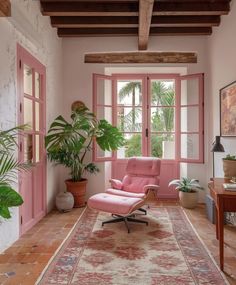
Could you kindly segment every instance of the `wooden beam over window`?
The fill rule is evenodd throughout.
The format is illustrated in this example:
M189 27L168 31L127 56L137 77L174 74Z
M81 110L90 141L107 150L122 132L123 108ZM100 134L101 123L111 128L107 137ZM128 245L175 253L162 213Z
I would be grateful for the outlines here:
M0 17L10 17L11 15L11 5L10 0L0 0Z
M100 63L104 64L133 63L197 63L197 54L193 52L116 52L112 53L95 53L85 54L84 63Z
M154 0L139 0L139 29L138 42L138 46L139 50L146 50L148 45L149 34L152 16L152 15Z

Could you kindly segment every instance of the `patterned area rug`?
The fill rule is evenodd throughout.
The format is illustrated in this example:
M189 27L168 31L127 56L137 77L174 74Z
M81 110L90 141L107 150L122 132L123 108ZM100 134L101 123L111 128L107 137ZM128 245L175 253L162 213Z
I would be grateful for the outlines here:
M128 234L124 223L108 224L101 228L101 222L110 218L110 215L86 209L79 221L40 279L37 284L44 285L54 284L59 285L63 284L82 285L126 285L130 284L141 285L175 285L210 284L218 285L227 284L217 267L196 234L181 208L179 207L160 207L148 209L148 215L141 217L149 222L149 226L141 224L131 224L131 233Z

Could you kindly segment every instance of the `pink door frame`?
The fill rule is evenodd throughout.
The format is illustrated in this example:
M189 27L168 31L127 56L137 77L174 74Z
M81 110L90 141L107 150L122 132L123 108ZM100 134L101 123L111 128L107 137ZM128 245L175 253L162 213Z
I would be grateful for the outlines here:
M24 73L23 66L25 64L32 68L33 72L32 81L32 85L33 93L31 98L33 106L34 106L37 101L39 107L41 107L39 114L39 131L32 130L32 135L38 135L40 141L39 146L40 161L35 163L29 174L19 173L19 190L21 194L25 195L25 190L23 186L27 175L31 176L32 194L32 204L30 205L23 204L20 208L20 236L24 233L39 221L42 217L46 215L46 199L47 201L46 192L46 151L44 147L43 139L46 132L46 68L40 62L21 46L17 43L17 90L18 98L17 102L18 116L18 122L20 125L24 124L24 98L30 98L24 92ZM40 98L38 99L34 97L35 87L35 72L40 73ZM26 224L24 221L24 207L32 207L33 218ZM20 146L19 153L19 158L22 162L24 160L23 139L24 136L19 136L19 142ZM41 185L42 193L40 209L38 209L38 197L35 195L40 195L40 193L36 193L35 190L38 185ZM35 106L32 110L33 112L33 126L35 126ZM33 156L35 160L35 140L33 139Z

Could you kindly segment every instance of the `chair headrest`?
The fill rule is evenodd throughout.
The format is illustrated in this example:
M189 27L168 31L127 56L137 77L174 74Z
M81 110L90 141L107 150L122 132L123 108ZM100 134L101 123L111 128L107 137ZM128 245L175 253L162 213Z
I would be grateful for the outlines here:
M129 158L126 169L126 173L128 174L135 175L156 176L160 176L161 161L159 158L151 157L131 157L133 158Z

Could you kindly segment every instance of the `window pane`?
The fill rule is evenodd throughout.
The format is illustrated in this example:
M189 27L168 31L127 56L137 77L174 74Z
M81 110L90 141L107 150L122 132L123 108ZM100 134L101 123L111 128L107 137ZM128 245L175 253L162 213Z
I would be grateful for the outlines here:
M104 119L108 121L108 122L112 124L112 107L97 107L97 114L96 116L98 120Z
M175 105L175 84L174 80L170 80L166 79L167 80L151 80L151 105L154 106L171 106Z
M141 152L142 146L141 134L124 134L124 137L126 142L124 147L120 148L117 152L117 158L123 158L135 156L142 156L142 150Z
M112 105L112 81L108 79L102 79L98 78L97 81L97 104L100 105Z
M142 109L138 107L134 108L128 107L124 107L118 106L120 107L117 107L118 112L117 113L118 118L117 119L117 127L123 132L138 132L142 131Z
M33 109L32 100L28 99L29 98L24 98L24 124L27 124L30 129L32 129L33 123Z
M166 132L173 132L175 129L175 109L173 108L165 107L167 108L161 107L152 107L151 110L151 131Z
M171 134L152 134L151 137L151 154L152 156L161 158L166 159L175 159L175 136Z
M192 78L194 79L182 80L181 81L181 105L199 104L199 82L198 78Z
M197 134L182 134L181 137L181 158L192 159L199 159L199 135Z
M32 134L27 134L25 135L24 136L23 144L24 156L24 162L31 163L33 162L33 147Z
M28 95L31 95L32 97L32 69L28 66L24 64L24 93Z
M40 104L36 102L35 103L35 130L38 131L40 130Z
M199 109L196 105L196 107L181 107L181 132L198 132L199 130Z
M36 163L40 161L40 137L39 135L35 135L35 161Z
M35 96L36 98L40 98L40 74L36 72L35 73Z
M141 80L131 80L133 81L127 80L119 80L117 84L117 93L118 91L117 100L117 104L120 105L120 104L126 106L141 106L142 104L142 93Z

